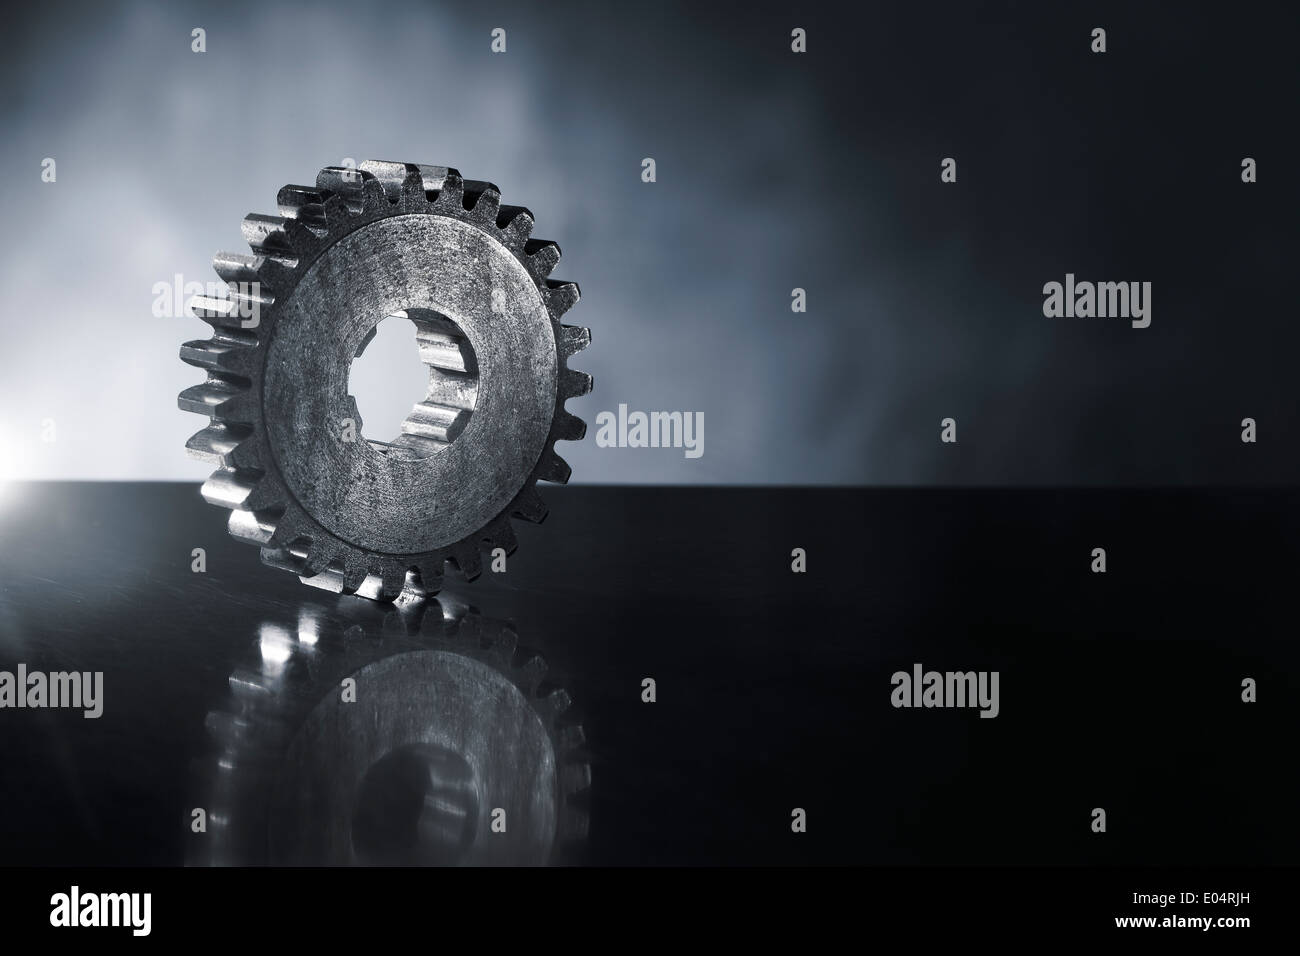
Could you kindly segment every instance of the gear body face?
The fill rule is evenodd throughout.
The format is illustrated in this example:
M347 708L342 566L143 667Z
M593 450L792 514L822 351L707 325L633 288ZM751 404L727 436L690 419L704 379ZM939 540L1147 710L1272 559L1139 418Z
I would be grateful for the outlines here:
M566 399L590 392L591 376L567 368L568 358L590 342L589 330L560 324L559 318L579 299L577 285L548 279L560 253L555 243L531 239L532 217L526 209L502 205L495 185L468 181L446 167L368 162L355 169L326 167L313 187L287 186L279 192L280 216L249 215L243 223L253 254L218 254L213 265L232 288L229 298L196 300L194 313L214 326L213 338L183 345L181 357L208 372L208 381L180 394L180 407L210 416L211 423L188 442L190 453L220 466L202 489L207 501L230 509L231 534L261 547L263 560L329 590L392 600L404 591L436 593L448 559L471 580L481 569L481 548L515 550L511 517L539 522L546 514L535 481L567 482L570 468L554 451L554 441L583 438L586 424L565 409ZM380 320L395 314L410 318L429 377L428 391L391 442L362 438L360 414L346 387L352 360L364 350Z

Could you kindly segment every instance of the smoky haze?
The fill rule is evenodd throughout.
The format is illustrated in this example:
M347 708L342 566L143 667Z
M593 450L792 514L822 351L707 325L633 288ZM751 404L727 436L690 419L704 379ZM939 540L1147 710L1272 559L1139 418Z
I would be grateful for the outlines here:
M5 212L16 228L0 266L5 298L0 376L0 465L11 477L200 480L210 469L182 451L200 420L176 409L176 394L202 377L176 357L180 342L207 334L198 319L151 315L156 282L213 280L212 253L241 250L240 218L274 210L280 185L312 181L320 166L370 158L452 165L534 212L537 236L557 240L565 254L554 276L579 282L584 298L565 321L592 327L594 344L573 363L595 376L595 392L569 404L590 425L586 441L560 447L582 482L845 484L1181 484L1294 481L1300 474L1295 393L1296 185L1285 165L1294 152L1295 14L1253 12L1249 30L1223 11L957 5L865 12L847 5L202 4L39 4L14 18L3 57ZM1153 324L1144 330L1115 319L1044 318L1042 285L1070 274L1092 281L1152 282ZM706 452L596 447L596 414L619 408L704 413ZM410 377L379 370L365 382L379 408L410 403ZM1106 26L1109 52L1090 53L1089 31ZM1242 445L1239 422L1256 418L1260 442ZM1259 183L1240 182L1244 156L1259 160ZM808 53L790 52L792 27L808 30ZM942 158L958 160L958 182L940 183ZM944 417L958 421L956 445L938 441ZM57 160L57 183L40 182L42 158ZM507 52L490 52L492 28L507 29ZM192 28L206 29L207 53L190 52ZM790 311L793 288L807 290L807 313ZM641 182L642 158L655 158L657 182Z

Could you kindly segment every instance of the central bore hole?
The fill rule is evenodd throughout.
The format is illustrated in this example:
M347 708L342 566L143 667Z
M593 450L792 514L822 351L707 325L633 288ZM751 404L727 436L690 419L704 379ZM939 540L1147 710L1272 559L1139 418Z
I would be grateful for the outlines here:
M406 865L421 866L454 865L462 860L477 834L479 798L472 768L462 755L437 744L405 744L373 764L359 785L352 822L352 844L359 861L365 865L395 866Z
M433 310L413 308L391 314L377 323L359 347L349 369L348 388L358 412L357 434L382 453L398 458L419 459L436 453L455 441L467 425L476 403L478 372L474 351L467 337L453 320Z

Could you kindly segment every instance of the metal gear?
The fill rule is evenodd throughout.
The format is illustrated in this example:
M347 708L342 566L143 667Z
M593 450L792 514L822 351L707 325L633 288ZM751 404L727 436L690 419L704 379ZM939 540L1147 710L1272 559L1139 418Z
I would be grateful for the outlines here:
M567 367L568 358L590 344L590 330L558 321L580 296L577 284L548 279L560 256L556 243L531 238L533 218L526 208L501 205L498 188L445 167L368 161L357 167L326 167L312 187L288 185L278 192L279 216L250 214L242 225L253 254L218 253L213 266L231 290L225 297L196 297L191 310L215 328L211 338L183 344L180 358L207 371L207 381L179 394L180 408L210 417L212 423L187 441L189 454L219 466L201 489L206 501L230 509L229 533L261 548L262 561L327 590L386 600L437 593L448 559L470 581L481 572L481 548L515 550L511 516L538 523L547 514L535 481L567 482L571 468L554 450L556 440L581 440L587 425L564 408L566 400L591 391L591 376ZM356 401L347 393L348 371L382 319L395 314L411 318L430 377L427 397L414 407L393 443L363 439Z
M303 605L297 622L261 625L259 663L229 675L230 701L207 715L206 726L217 753L195 765L195 805L207 809L207 831L192 833L187 862L193 865L537 865L573 861L589 825L584 802L592 778L581 725L570 719L570 696L551 679L542 658L521 648L511 626L440 598L404 610L355 607L328 612Z

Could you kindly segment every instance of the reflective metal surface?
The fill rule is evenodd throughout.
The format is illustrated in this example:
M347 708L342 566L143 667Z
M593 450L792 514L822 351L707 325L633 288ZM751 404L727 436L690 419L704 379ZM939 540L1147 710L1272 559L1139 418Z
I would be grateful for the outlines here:
M1300 564L1300 493L1289 491L954 491L581 487L551 490L558 534L520 528L538 537L463 593L443 592L438 610L471 601L484 621L504 622L548 667L543 693L562 688L573 702L563 716L586 731L579 762L590 766L591 786L571 796L588 819L587 837L549 860L587 864L1292 862L1300 839L1295 761L1279 759L1300 698L1291 580ZM193 833L191 811L214 799L194 782L221 757L208 715L240 714L231 674L281 675L276 694L293 705L270 781L265 839L230 845L232 857L273 861L447 863L488 861L480 841L494 806L509 806L502 862L540 860L549 827L514 821L549 819L546 801L526 807L525 793L548 794L544 740L512 693L512 671L463 653L386 674L421 631L354 616L362 600L312 590L256 561L218 525L192 485L59 484L0 487L0 667L103 672L104 715L92 721L71 710L0 709L0 861L18 864L178 864L212 851L221 826ZM916 665L1001 671L1000 715L891 708L890 673ZM336 684L350 667L381 736L344 728L342 710L314 690ZM1105 805L1113 823L1104 841L1089 839L1087 811ZM1089 573L1089 552L1100 543L1109 551L1108 574ZM1258 679L1259 703L1241 703L1241 679ZM346 650L352 640L377 652L352 665ZM807 810L808 832L791 833L792 808ZM792 548L807 550L807 572L791 572ZM655 680L656 702L643 702L645 679Z

